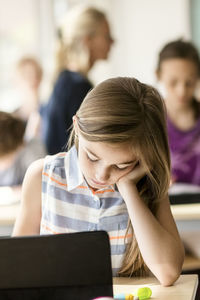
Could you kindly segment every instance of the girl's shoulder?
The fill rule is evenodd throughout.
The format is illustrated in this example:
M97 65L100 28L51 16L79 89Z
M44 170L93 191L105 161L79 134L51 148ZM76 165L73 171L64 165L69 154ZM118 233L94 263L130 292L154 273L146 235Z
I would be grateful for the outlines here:
M28 168L27 172L32 178L32 176L34 177L42 174L42 173L51 169L52 170L59 168L61 168L65 166L65 158L67 155L67 153L65 151L64 153L60 153L53 155L48 155L44 158L36 160L30 164L29 168ZM39 178L41 178L40 176Z
M44 158L43 165L45 167L51 168L58 167L63 167L65 163L65 160L68 154L67 152L62 152L52 155L48 155Z
M44 162L45 159L43 158L41 159L35 160L35 161L31 163L27 170L26 175L27 176L39 178L42 178L37 175L41 175L43 170Z
M53 155L49 155L45 157L43 164L43 171L42 169L43 175L53 176L54 178L54 174L57 178L57 176L61 178L66 178L66 173L65 168L66 164L66 160L68 156L68 152L60 152L60 153Z

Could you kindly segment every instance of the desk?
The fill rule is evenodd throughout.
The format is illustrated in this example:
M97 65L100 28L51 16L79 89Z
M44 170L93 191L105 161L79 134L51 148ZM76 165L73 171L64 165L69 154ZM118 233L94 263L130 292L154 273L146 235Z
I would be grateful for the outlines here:
M187 250L194 256L200 259L200 203L196 204L185 204L171 205L171 210L175 220L181 237L184 243Z
M160 285L156 278L118 278L117 277L113 279L113 286L114 294L123 293L134 293L138 288L146 286L150 287L152 291L152 300L194 300L197 288L198 282L198 276L194 274L195 275L181 275L179 279L175 283L173 286L168 287L164 287Z
M183 266L183 270L186 271L198 269L200 269L200 258L197 258L190 255L186 255L185 258Z
M5 235L10 235L12 232L13 226L14 224L19 211L20 206L20 202L9 205L4 205L0 206L0 236Z
M172 213L176 221L191 220L200 220L200 203L196 204L185 204L171 205L171 207ZM200 226L199 229L200 231Z

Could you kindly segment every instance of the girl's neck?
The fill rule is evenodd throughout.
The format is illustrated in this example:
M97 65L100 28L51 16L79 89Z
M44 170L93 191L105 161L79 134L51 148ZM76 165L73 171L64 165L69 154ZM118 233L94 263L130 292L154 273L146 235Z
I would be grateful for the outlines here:
M176 127L182 130L186 130L186 131L194 127L194 126L196 122L194 109L192 105L185 107L175 107L167 106L167 112L170 119Z

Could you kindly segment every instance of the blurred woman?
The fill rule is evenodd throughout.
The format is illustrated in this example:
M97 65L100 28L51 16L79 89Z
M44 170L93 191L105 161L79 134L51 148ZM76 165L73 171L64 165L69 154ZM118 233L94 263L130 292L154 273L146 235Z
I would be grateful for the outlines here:
M110 32L108 21L104 13L95 8L79 8L70 12L67 16L59 30L59 44L56 58L57 60L56 71L58 75L51 95L47 105L43 111L42 136L47 148L48 154L54 154L62 150L65 145L69 135L68 130L72 123L72 118L89 90L93 87L87 76L89 71L97 60L102 59L107 59L110 48L113 42Z

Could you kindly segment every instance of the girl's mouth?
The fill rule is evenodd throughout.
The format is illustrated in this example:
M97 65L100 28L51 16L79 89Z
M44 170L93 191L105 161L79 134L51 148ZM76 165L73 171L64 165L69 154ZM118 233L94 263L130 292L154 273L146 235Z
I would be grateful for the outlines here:
M92 182L97 185L103 186L108 185L104 182L99 182L93 179L91 179Z

